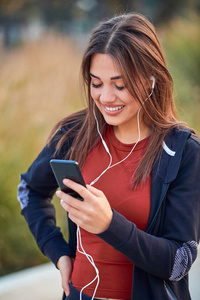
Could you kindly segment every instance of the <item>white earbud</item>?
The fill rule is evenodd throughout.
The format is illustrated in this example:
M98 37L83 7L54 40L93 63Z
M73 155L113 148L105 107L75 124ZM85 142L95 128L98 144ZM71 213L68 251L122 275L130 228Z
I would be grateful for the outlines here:
M155 78L156 77L152 76L149 78L153 81L152 86L152 91L154 89L155 85Z
M147 98L143 101L143 104L152 96L155 85L155 78L156 77L152 76L149 78L153 81L152 85L152 89L151 92Z

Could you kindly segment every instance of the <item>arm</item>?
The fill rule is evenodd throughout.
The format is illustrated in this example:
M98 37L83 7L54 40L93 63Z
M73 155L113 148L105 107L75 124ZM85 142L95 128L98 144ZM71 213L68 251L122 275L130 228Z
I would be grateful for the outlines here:
M21 175L21 182L18 188L18 198L22 207L22 214L25 218L34 237L41 251L56 265L59 258L64 255L74 256L74 254L72 250L66 242L61 234L60 229L56 226L55 213L54 207L51 200L57 188L57 184L51 169L49 162L55 150L56 141L63 132L59 131L58 132L51 141L50 146L46 146L33 163L27 172Z
M57 194L62 200L61 203L65 210L69 211L69 217L77 224L87 231L94 233L123 254L138 267L153 275L164 279L177 280L181 279L189 270L197 254L197 244L199 240L199 223L200 201L200 186L199 182L200 160L200 150L199 145L193 146L185 150L179 172L175 180L171 183L161 209L163 213L160 221L160 226L156 236L139 230L135 225L120 214L115 211L112 213L107 201L102 192L92 187L85 188L71 181L65 182L66 185L75 190L84 198L84 201L79 201L61 192ZM173 270L178 270L177 275Z
M189 139L183 155L181 166L178 174L176 178L170 185L164 203L165 206L160 227L156 237L140 230L132 223L127 220L121 215L115 212L111 223L108 229L104 232L98 235L102 239L127 256L135 265L149 273L164 279L179 280L188 272L197 255L197 243L199 242L200 228L200 180L199 176L200 170L200 150L199 145Z

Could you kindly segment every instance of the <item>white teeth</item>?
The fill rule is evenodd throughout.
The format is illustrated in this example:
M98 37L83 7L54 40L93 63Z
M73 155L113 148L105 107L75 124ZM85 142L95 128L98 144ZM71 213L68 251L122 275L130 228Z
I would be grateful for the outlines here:
M120 106L116 107L106 107L105 106L106 110L111 111L116 111L121 109L125 106Z

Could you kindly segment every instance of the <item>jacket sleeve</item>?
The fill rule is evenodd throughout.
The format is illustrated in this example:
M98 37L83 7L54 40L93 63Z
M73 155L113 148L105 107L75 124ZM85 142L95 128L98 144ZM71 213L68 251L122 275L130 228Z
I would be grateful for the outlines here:
M21 213L25 218L32 233L41 251L56 265L59 258L63 255L73 256L74 254L72 250L63 237L59 227L56 226L55 211L53 204L51 202L53 196L58 186L50 166L50 161L54 153L56 142L63 131L59 130L52 140L49 146L45 146L42 151L30 167L27 172L21 175L21 181L18 187L18 200L20 201L22 209Z
M197 256L200 231L200 149L199 144L193 140L189 139L184 150L181 165L179 171L174 181L169 185L165 200L163 203L165 212L160 215L162 217L161 226L158 230L155 236L140 230L132 223L115 211L109 228L98 236L128 257L136 266L150 274L167 280L176 281L180 280L186 275Z

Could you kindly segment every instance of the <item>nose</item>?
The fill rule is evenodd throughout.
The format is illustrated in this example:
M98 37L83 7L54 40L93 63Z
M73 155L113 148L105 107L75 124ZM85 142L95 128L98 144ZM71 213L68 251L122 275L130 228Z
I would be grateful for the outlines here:
M110 87L102 87L101 92L99 99L102 104L108 104L112 103L116 100L116 96L112 88Z

